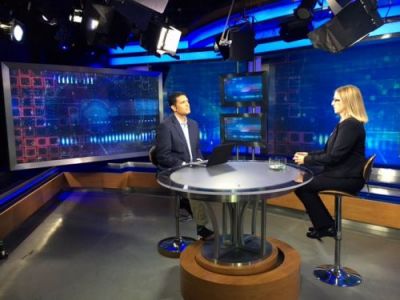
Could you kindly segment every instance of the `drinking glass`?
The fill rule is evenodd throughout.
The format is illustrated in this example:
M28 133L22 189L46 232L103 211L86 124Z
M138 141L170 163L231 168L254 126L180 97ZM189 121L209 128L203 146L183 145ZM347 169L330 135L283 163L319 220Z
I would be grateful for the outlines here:
M286 169L286 165L287 161L286 157L280 156L271 156L269 159L268 164L269 162L269 167L270 169L278 171Z

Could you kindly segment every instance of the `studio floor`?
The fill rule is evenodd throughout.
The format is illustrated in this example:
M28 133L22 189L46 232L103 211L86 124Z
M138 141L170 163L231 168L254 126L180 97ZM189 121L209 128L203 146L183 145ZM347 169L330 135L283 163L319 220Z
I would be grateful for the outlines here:
M0 299L13 300L57 300L126 299L145 300L180 299L179 260L161 256L156 249L158 241L174 234L174 202L171 196L148 192L133 192L109 190L73 190L59 195L58 199L42 210L6 239L10 254L8 258L0 261ZM383 300L400 299L400 230L388 230L346 221L343 230L342 264L356 270L363 276L363 283L357 287L345 288L333 287L316 280L313 275L313 268L318 265L333 262L334 239L327 238L322 242L306 238L305 233L310 225L305 214L268 207L267 220L267 235L286 242L298 251L301 257L301 284L300 299L306 300L321 299L360 299ZM194 236L196 224L192 221L180 224L183 235Z

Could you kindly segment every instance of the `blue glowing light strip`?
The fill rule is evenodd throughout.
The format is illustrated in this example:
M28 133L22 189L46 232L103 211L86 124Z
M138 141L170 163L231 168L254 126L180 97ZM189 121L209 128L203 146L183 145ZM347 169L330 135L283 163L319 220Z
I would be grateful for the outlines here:
M400 22L395 22L391 23L387 23L376 29L369 34L369 36L375 36L389 34L399 33L400 31Z
M15 199L16 199L32 188L44 182L48 178L53 175L59 172L59 168L53 168L48 171L44 174L42 174L34 178L25 184L23 184L5 195L4 197L0 198L0 206Z
M254 53L257 54L268 52L295 48L309 46L311 45L311 41L308 39L304 39L295 41L292 42L278 41L260 44L256 46L255 50L254 48Z
M201 42L211 38L218 34L222 33L223 29L222 22L218 21L200 29L190 34L187 38L190 46L198 45L199 46L205 46ZM255 22L261 22L293 14L293 9L297 8L297 3L294 4L272 8L267 8L258 12L254 13L249 13L249 15L255 17ZM390 7L383 7L378 9L379 14L383 17L392 17L400 15L400 5L394 5ZM317 23L321 24L322 20L317 20ZM322 21L326 22L330 20L329 19L325 19ZM327 10L328 8L326 7L322 10Z
M276 6L274 7L268 6L264 9L255 11L256 10L250 10L247 15L250 17L254 17L255 22L261 22L288 15L292 14L294 9L298 7L298 3L291 3L291 4ZM192 46L206 39L221 33L224 31L225 20L220 20L215 22L214 22L209 25L204 27L189 34L187 38L190 46ZM231 17L233 19L237 18L239 15L237 14Z
M202 51L200 52L195 52L179 53L180 60L178 60L166 55L164 55L159 58L153 55L142 56L120 57L115 57L110 59L110 65L118 66L119 65L133 65L138 64L161 63L170 62L189 61L204 60L221 59L221 54L213 51Z
M123 49L119 47L115 49L110 49L109 53L112 55L126 54L131 53L143 53L147 52L147 50L143 48L137 43L135 44L133 44L125 46L124 49ZM178 49L187 49L188 47L188 42L184 40L182 41L180 41L178 45Z

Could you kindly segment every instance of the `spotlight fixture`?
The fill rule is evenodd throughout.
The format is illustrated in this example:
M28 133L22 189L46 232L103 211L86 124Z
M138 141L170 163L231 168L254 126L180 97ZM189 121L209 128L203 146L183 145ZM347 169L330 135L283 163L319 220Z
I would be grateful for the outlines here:
M47 17L44 13L43 15L42 13L41 18L43 22L49 24L47 25L54 26L58 24L58 23L57 19L53 18L51 18Z
M72 13L69 16L69 20L74 23L78 23L78 24L82 23L83 17L83 10L81 9L74 9Z
M161 55L164 54L169 54L173 57L175 55L178 47L181 35L181 31L171 26L166 26L168 27L162 27L161 30L157 45L157 48L156 52Z
M0 21L0 30L7 34L12 41L18 42L22 42L24 34L24 25L20 22L15 19L12 19L8 24L2 23Z
M169 55L176 58L176 53L181 35L181 31L171 26L161 25L155 22L150 22L148 26L146 31L142 32L140 39L140 45L147 50L152 53L158 56L165 54Z
M255 35L252 22L248 18L244 16L233 26L229 26L229 22L232 11L235 4L235 0L232 0L225 23L224 28L222 33L216 37L216 40L214 44L214 51L219 52L224 60L242 61L246 60L249 61L254 59L254 47L256 46Z
M132 27L129 21L121 13L111 6L92 4L92 5L85 7L83 18L83 26L85 29L86 40L88 45L106 45L112 47L118 46L124 48L132 31Z
M298 7L294 10L294 15L300 20L306 20L311 22L313 15L313 10L317 2L317 0L302 0Z
M308 38L308 33L314 29L312 24L313 14L313 10L318 0L301 0L300 4L294 11L294 15L288 18L280 24L280 29L279 34L283 41L289 42Z
M227 18L225 22L224 28L222 34L218 36L217 37L216 41L214 44L214 48L215 52L220 51L224 59L227 59L229 56L229 48L233 40L229 40L229 30L228 26L231 13L235 3L235 0L232 0L229 10Z
M339 52L355 44L367 36L371 32L383 25L384 23L377 10L376 1L374 0L356 0L344 6L330 21L311 32L308 35L314 47L333 53Z
M89 18L88 21L87 28L89 31L93 31L97 29L99 25L100 21L98 19L94 18Z
M252 24L247 20L242 23L238 24L234 26L229 27L224 38L218 37L214 45L214 50L220 52L224 60L243 61L251 61L254 57L254 47L256 46L255 35Z
M312 21L299 19L292 16L292 17L288 19L280 24L280 30L279 32L280 36L284 41L289 42L308 38L308 35L313 29Z

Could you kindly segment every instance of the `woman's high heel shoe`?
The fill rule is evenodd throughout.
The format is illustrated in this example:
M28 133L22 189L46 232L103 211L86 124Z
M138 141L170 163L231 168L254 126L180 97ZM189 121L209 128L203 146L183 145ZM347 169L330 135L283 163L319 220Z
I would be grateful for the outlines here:
M335 237L336 235L336 231L335 226L331 226L331 227L319 229L320 230L313 229L306 233L306 235L308 238L321 240L322 237L327 237L327 236L331 237Z

